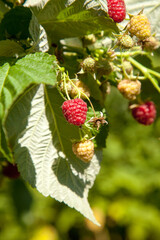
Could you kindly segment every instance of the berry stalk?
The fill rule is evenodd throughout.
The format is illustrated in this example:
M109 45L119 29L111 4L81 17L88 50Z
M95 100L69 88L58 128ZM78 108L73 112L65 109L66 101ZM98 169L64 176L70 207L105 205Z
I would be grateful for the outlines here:
M149 69L145 67L141 64L131 57L129 57L128 60L129 61L137 68L142 72L144 76L150 80L153 85L157 90L160 94L160 88L157 83L157 82L154 78L150 73L150 69ZM153 75L153 70L152 73Z
M74 87L76 88L77 92L78 92L83 95L85 96L85 97L89 102L93 111L95 118L96 116L96 115L93 105L90 100L89 98L84 92L80 91L78 87L69 79L69 80L73 86Z

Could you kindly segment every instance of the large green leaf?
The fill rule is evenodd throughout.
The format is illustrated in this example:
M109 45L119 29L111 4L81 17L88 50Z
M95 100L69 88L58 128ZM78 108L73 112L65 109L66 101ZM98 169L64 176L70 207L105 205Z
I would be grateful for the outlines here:
M27 49L27 52L33 52L38 51L45 52L49 50L47 35L44 29L39 23L33 12L28 8L20 6L10 10L4 17L1 24L0 25L0 39L3 39L3 41L0 41L0 56L11 57L21 57L25 55L26 54L25 50ZM12 41L8 39L10 39L11 37ZM21 21L18 20L21 19Z
M86 217L95 223L98 224L91 210L87 199L89 190L92 186L100 167L100 161L102 157L102 150L95 151L95 154L90 164L84 163L75 156L72 151L72 139L79 139L79 128L76 126L68 124L62 113L61 107L63 99L56 88L50 87L44 89L43 84L39 87L34 88L30 91L18 102L16 104L9 114L6 123L6 127L10 141L14 146L15 158L22 176L27 181L40 192L45 196L50 196L61 202L63 202L79 211Z
M36 51L47 52L49 49L49 47L47 35L44 29L39 23L37 19L34 14L35 13L32 13L32 17L29 25L29 32L34 42L32 49L33 47L35 50Z
M1 125L0 130L0 156L2 155L4 158L11 162L13 161L13 157L12 152L11 152L7 142L6 139L4 131Z
M18 96L24 92L24 91L29 85L43 83L50 84L54 85L56 81L56 67L55 56L51 56L47 54L43 53L35 53L37 54L32 54L28 55L22 59L18 60L15 65L11 66L7 63L1 67L0 68L1 72L0 83L0 108L1 112L0 116L3 117L8 111L10 107Z
M16 42L12 40L1 40L0 43L0 57L18 57L23 55L24 57L25 52L23 48Z
M38 53L29 55L17 61L14 66L7 63L0 67L1 74L0 77L0 127L3 128L1 123L4 123L6 116L10 108L15 101L25 90L28 87L32 84L38 84L42 83L54 85L56 82L56 75L57 65L55 60L55 56L51 56L47 54L43 53ZM9 148L4 144L8 140L2 139L0 135L0 151L3 151L3 155L8 155L9 150L5 150ZM2 138L5 138L4 134Z
M21 7L23 6L19 6L17 7L12 9L5 14L0 24L0 40L4 40L8 38L19 39L26 39L30 36L29 33L29 25L32 15L32 14L29 8Z
M26 3L26 6L32 6L32 9L38 19L40 24L44 27L47 33L54 42L60 39L71 37L75 37L82 36L86 34L100 32L98 31L104 30L107 32L118 32L118 29L115 23L110 19L105 11L101 9L101 5L94 1L92 2L95 3L91 5L92 1L78 0L74 1L64 0L51 0L44 4L43 5L44 1L38 1L37 5L34 3Z

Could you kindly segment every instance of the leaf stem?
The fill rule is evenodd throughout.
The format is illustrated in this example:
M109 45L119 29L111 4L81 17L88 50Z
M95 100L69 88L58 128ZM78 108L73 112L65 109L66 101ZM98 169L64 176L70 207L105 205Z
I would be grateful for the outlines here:
M123 54L120 55L121 67L125 78L128 79L129 77L127 73L126 72L125 67L124 69L124 65L123 61L124 63L123 59L124 59L122 55ZM121 51L121 47L120 50ZM123 52L121 52L121 53L122 53Z
M153 71L149 69L145 67L141 64L131 57L128 57L128 61L129 61L137 68L142 72L144 76L150 80L153 85L158 91L160 94L160 88L157 83L157 82L154 78L150 73L154 74L152 73L154 72L155 75L155 71Z

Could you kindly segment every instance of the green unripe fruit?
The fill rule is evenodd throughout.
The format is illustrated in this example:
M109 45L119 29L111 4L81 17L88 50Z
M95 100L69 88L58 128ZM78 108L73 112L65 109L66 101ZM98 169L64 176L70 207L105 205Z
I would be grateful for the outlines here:
M82 67L85 73L86 72L94 72L95 70L96 62L92 57L88 57L85 59L84 60L82 63Z
M125 70L127 74L131 74L133 70L133 67L129 61L123 61L123 65L124 69Z
M119 43L122 47L127 48L132 48L134 44L134 42L132 38L128 35L124 35L118 39L119 41Z

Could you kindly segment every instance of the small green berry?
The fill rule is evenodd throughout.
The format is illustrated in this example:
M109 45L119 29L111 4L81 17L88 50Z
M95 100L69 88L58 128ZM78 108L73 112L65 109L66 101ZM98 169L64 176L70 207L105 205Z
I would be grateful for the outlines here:
M133 67L129 61L123 61L123 67L127 74L131 74L133 71Z
M134 42L132 38L128 35L124 35L118 38L120 46L124 47L125 48L132 48L134 46Z
M82 63L82 67L85 73L86 72L94 72L96 64L96 62L92 57L88 57L85 59L84 60Z

